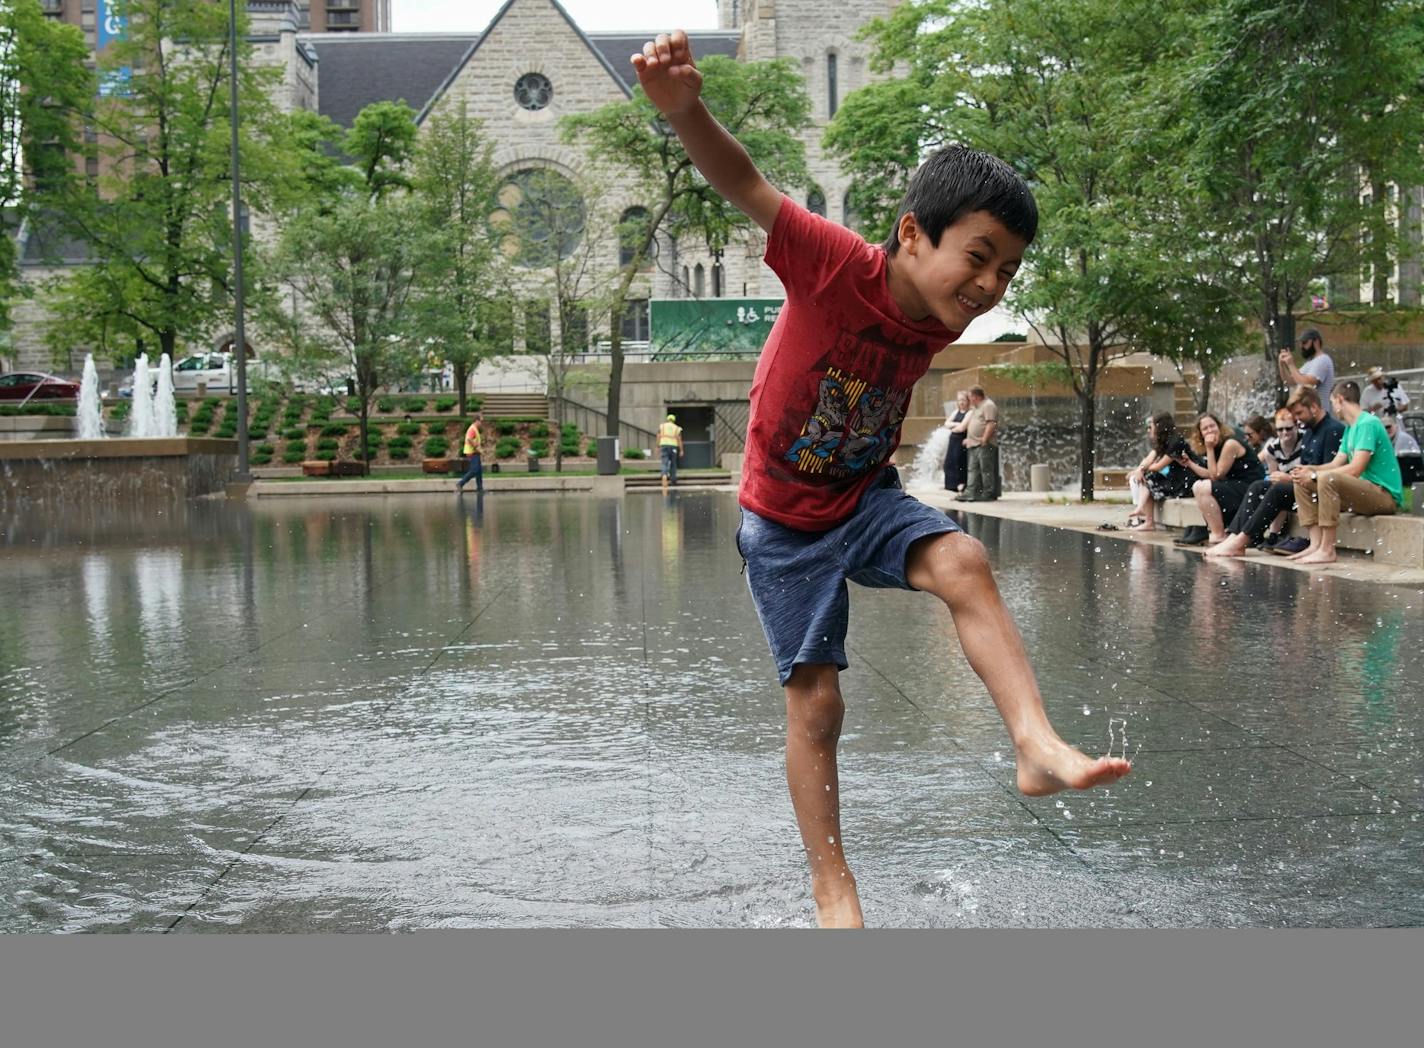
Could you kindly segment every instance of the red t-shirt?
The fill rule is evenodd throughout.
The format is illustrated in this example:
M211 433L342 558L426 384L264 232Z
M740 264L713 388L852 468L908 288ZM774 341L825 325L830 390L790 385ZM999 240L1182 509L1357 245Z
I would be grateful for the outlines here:
M925 374L936 352L960 336L932 317L919 322L908 319L889 295L887 253L848 229L813 214L784 196L767 245L765 260L786 286L787 298L762 351L751 390L751 411L739 499L742 506L789 527L823 532L847 519L896 447L914 383Z

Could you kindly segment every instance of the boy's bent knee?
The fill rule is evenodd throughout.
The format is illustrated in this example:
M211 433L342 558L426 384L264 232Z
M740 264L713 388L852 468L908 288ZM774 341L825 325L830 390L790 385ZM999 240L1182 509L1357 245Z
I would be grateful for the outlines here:
M797 664L785 686L788 722L818 740L833 740L838 738L844 713L844 704L839 687L838 668L833 665Z
M917 589L943 596L943 592L950 587L962 588L977 581L992 580L992 572L986 548L979 540L961 532L950 532L923 539L912 545L908 558L906 580Z

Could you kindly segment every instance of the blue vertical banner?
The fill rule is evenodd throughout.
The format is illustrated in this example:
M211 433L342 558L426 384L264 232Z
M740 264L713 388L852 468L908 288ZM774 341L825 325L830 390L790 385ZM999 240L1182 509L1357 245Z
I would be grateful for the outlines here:
M127 36L128 17L123 8L123 0L96 0L96 54L102 54L111 42L125 40ZM100 95L126 97L130 94L129 84L132 77L132 69L128 66L121 66L101 73L99 88Z

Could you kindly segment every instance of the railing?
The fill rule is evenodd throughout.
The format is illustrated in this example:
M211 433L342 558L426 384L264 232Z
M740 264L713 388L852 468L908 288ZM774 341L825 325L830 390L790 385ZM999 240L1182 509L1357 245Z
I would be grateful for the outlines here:
M572 423L586 436L602 436L606 434L608 416L606 412L566 397L549 396L550 412L565 424ZM622 447L653 448L657 446L657 433L620 420L618 436Z

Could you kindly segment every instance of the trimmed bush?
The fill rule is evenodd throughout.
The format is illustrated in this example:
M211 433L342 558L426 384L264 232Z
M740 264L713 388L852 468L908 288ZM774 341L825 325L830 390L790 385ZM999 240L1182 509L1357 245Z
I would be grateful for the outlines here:
M422 427L420 423L412 422L408 423L402 422L396 426L396 430L397 434L408 437L418 435L421 431Z
M336 438L323 437L318 440L316 446L319 451L327 451L325 450L336 451L339 447L339 442Z
M287 463L299 463L305 460L307 453L305 444L298 445L294 444L289 444L285 449L283 453L283 461Z
M347 425L336 423L330 423L323 426L321 430L322 437L338 437L347 435L349 431Z
M513 420L505 419L495 420L494 425L496 432L501 436L511 436L515 434L517 430L517 423Z
M345 407L347 412L354 415L360 415L362 403L360 396L350 396L346 398Z
M393 460L407 460L410 456L410 447L391 447L387 449L389 457Z
M624 451L624 457L630 459L644 459L646 455L643 449L636 448L632 448Z
M409 448L412 444L412 438L408 435L397 435L390 438L387 442L387 446L392 449L399 448Z
M425 411L427 404L427 398L421 397L406 397L403 402L403 406L406 413L417 413Z
M439 413L448 412L455 408L458 403L458 398L451 396L442 396L435 399L434 410Z
M448 421L433 421L427 424L426 429L427 433L433 436L444 436L449 425Z
M431 436L426 441L424 445L424 453L427 458L440 458L445 457L448 451L448 442L444 436Z
M562 442L568 442L577 439L580 434L576 425L572 423L564 423L560 429L560 434Z
M547 438L549 435L549 428L547 422L540 422L531 426L529 430L529 435L534 438Z
M76 415L76 407L72 405L65 405L38 403L32 401L21 408L20 405L10 405L0 406L0 415L13 417L21 415L54 417L71 416Z
M377 410L382 413L391 413L395 411L397 404L396 400L391 397L382 397L377 400Z
M304 440L306 436L306 431L305 427L297 426L291 426L281 431L281 436L289 440Z
M268 454L269 456L275 452L275 447L272 443L263 442L258 445L256 449L256 453Z
M548 451L548 441L544 439L535 439L530 442L529 448L530 452L536 456L542 457L546 455Z
M270 464L273 456L269 453L264 453L258 452L253 455L251 459L252 465L261 466Z
M114 404L110 412L110 418L116 421L122 421L127 419L131 413L132 407L131 402L124 401ZM210 418L210 412L208 417Z
M560 448L560 452L563 457L576 457L580 455L580 449L578 443L561 443Z
M314 459L318 461L334 461L337 457L337 452L333 449L323 449L315 452Z
M517 452L519 448L519 443L516 439L498 440L496 447L496 458L505 459L513 457Z

